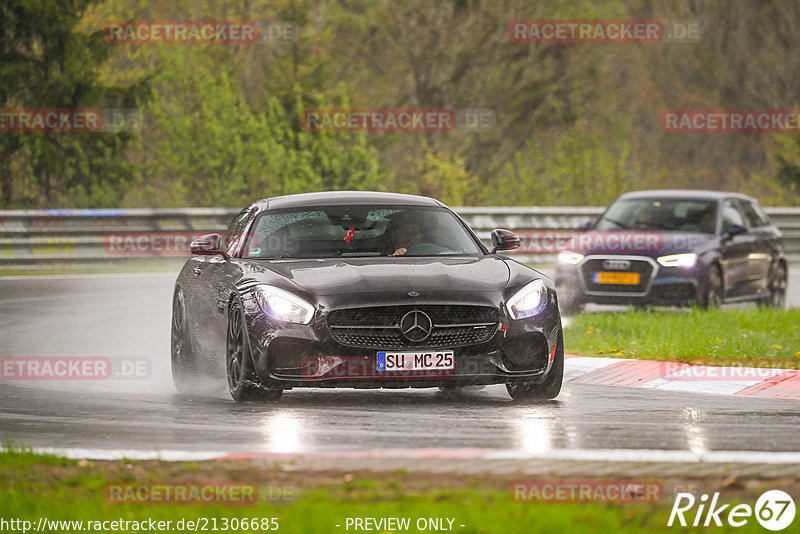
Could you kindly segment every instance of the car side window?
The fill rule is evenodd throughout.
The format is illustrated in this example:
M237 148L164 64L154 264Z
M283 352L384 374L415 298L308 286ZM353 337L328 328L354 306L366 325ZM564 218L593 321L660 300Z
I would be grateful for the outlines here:
M723 232L728 230L731 225L738 225L746 228L748 227L743 217L732 200L727 200L724 205L723 212Z
M749 228L756 228L764 226L768 224L767 220L758 212L752 203L746 200L739 200L738 202L741 212L742 212Z
M772 224L768 216L764 212L760 206L758 202L749 203L762 222L762 226L767 226Z
M226 248L227 253L232 256L236 251L238 247L242 232L247 225L254 214L255 210L244 210L235 217L229 226L223 239L223 247Z

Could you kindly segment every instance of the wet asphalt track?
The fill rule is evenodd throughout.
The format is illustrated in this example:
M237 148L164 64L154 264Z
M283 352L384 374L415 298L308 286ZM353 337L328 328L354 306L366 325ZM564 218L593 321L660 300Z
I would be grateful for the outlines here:
M556 401L526 406L511 404L502 385L448 397L436 390L290 390L277 405L235 404L225 396L222 377L210 388L208 397L190 398L179 396L172 388L169 366L169 328L171 296L175 275L153 275L107 275L82 277L0 278L0 356L100 356L114 359L147 359L151 365L149 377L75 382L0 382L0 440L40 447L141 451L300 452L420 448L484 448L537 453L560 449L653 449L683 451L800 451L797 429L800 425L800 402L688 394L567 383ZM800 272L792 271L790 305L800 305Z

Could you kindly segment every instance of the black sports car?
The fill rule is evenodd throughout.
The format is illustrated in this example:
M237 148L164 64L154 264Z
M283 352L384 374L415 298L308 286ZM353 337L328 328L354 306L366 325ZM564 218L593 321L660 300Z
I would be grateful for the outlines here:
M183 392L199 385L198 378L224 365L230 393L237 402L252 398L279 399L283 390L298 387L439 387L445 390L462 386L504 383L512 399L549 399L559 395L563 372L563 338L554 283L540 273L496 253L519 247L518 237L505 229L492 231L492 251L487 250L462 219L441 202L427 197L373 192L327 192L284 196L257 201L236 215L224 239L218 233L200 237L191 244L192 255L178 277L174 290L171 351L174 385Z
M761 305L784 308L787 287L787 265L780 232L763 213L755 199L741 194L690 190L666 190L628 193L616 200L594 224L587 225L586 232L575 237L571 248L559 254L555 276L563 313L575 313L586 303L643 305L650 304L718 306L723 302L756 301Z

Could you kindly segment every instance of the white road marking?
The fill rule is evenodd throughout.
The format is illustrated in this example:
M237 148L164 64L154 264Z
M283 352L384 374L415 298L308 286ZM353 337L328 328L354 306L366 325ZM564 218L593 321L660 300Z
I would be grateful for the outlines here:
M788 464L800 464L800 452L728 451L711 451L695 452L686 450L614 449L561 449L534 453L522 450L454 449L407 449L371 451L332 451L302 454L256 453L252 454L216 451L146 450L124 449L53 448L32 448L33 453L52 454L72 459L113 460L127 459L140 460L188 461L216 460L231 455L256 459L299 459L320 457L331 458L398 458L418 459L427 457L447 460L481 459L486 460L553 460L622 462L692 463Z
M119 460L123 459L142 460L187 461L194 461L213 460L229 454L227 452L217 451L146 450L130 449L104 449L33 447L31 451L37 454L47 454L74 459L111 460Z
M487 455L483 459L512 459L523 460L530 459L621 462L666 462L677 463L700 462L710 463L779 464L795 464L800 462L800 452L729 451L713 451L695 452L687 450L614 449L561 449L538 453L532 453L524 451L500 451Z

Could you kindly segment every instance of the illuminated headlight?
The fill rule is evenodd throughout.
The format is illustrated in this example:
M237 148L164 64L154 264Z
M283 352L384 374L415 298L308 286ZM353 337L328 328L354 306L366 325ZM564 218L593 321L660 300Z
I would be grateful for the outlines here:
M511 318L515 320L533 316L541 312L547 304L548 293L545 284L540 280L536 280L527 284L510 298L507 303L507 308Z
M666 267L691 267L695 265L697 257L697 254L693 253L685 253L683 254L678 254L663 256L657 258L658 263Z
M264 285L260 285L255 288L255 293L256 299L263 311L273 318L278 320L301 324L309 324L314 316L315 309L311 304L300 298L286 291L272 286Z
M579 263L583 260L584 256L583 254L573 252L569 251L561 251L558 256L558 263L569 264L574 265Z

